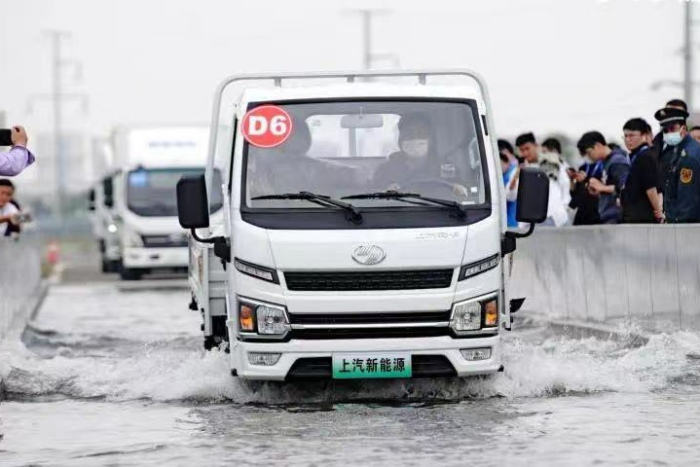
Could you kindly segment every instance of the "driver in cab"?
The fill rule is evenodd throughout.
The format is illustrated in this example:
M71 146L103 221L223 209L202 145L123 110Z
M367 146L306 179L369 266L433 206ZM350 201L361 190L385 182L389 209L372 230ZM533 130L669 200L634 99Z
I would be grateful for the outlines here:
M398 124L399 137L398 142L400 150L390 155L387 161L377 168L373 178L373 185L379 188L395 191L410 191L423 186L439 184L439 177L438 162L434 157L433 150L431 124L428 118L422 114L416 113L402 116ZM465 198L469 195L464 186L445 181L444 185L451 186L453 194L458 197Z

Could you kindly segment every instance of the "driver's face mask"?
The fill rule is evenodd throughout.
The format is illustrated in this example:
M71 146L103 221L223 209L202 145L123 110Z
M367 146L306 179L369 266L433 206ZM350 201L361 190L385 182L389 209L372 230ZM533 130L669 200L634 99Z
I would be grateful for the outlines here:
M427 156L429 148L429 139L409 139L411 140L406 140L401 143L401 148L404 153L412 158L422 158Z

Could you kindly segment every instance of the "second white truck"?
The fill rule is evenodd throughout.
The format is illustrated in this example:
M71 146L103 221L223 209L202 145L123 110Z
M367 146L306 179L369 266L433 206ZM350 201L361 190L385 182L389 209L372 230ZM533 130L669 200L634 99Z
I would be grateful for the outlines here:
M184 127L171 127L121 128L113 133L111 143L113 166L110 173L103 180L103 197L111 206L108 211L105 239L105 256L108 262L116 259L118 272L123 280L139 280L145 274L159 271L186 272L188 264L187 233L178 225L175 189L177 181L184 175L199 175L204 173L209 130L204 127ZM106 186L112 191L112 197L104 196Z

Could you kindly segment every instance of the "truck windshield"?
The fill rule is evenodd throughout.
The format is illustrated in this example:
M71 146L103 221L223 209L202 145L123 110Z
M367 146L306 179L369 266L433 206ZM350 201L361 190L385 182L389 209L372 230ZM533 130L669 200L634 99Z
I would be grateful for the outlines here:
M310 203L300 199L258 198L286 193L312 192L338 199L345 197L392 190L459 203L467 210L471 206L484 206L489 200L485 185L484 158L478 128L478 115L474 101L445 102L437 101L393 101L361 101L294 103L280 105L293 119L292 130L284 143L272 148L256 147L253 141L246 143L245 195L247 207L258 209L277 208L310 209ZM411 202L391 196L379 197L357 196L351 203L361 208L424 209L431 203Z
M162 169L137 169L128 173L127 186L127 207L137 215L148 217L169 217L177 215L176 191L176 184L183 175L200 175L204 173L204 168L166 168Z

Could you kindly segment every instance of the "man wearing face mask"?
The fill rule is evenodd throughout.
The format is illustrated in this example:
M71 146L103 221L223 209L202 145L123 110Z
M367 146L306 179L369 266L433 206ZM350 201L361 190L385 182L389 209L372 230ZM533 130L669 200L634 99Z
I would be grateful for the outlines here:
M689 223L700 222L700 183L698 179L700 175L700 146L689 134L686 121L688 112L680 108L666 107L655 112L655 117L659 122L662 128L664 144L666 148L663 156L662 172L664 191L663 201L667 222L672 223Z
M373 179L374 185L380 188L402 189L403 185L415 179L427 178L429 166L428 156L430 149L430 123L422 114L410 114L402 116L398 124L399 136L399 145L400 151L390 155L389 160L380 166L375 173Z
M439 178L437 164L433 154L431 125L429 119L421 113L403 115L398 123L399 137L399 151L390 155L389 160L376 169L373 179L373 183L377 188L403 191L414 188L413 183L418 181ZM467 197L467 189L461 185L455 183L452 188L453 193L459 197Z

